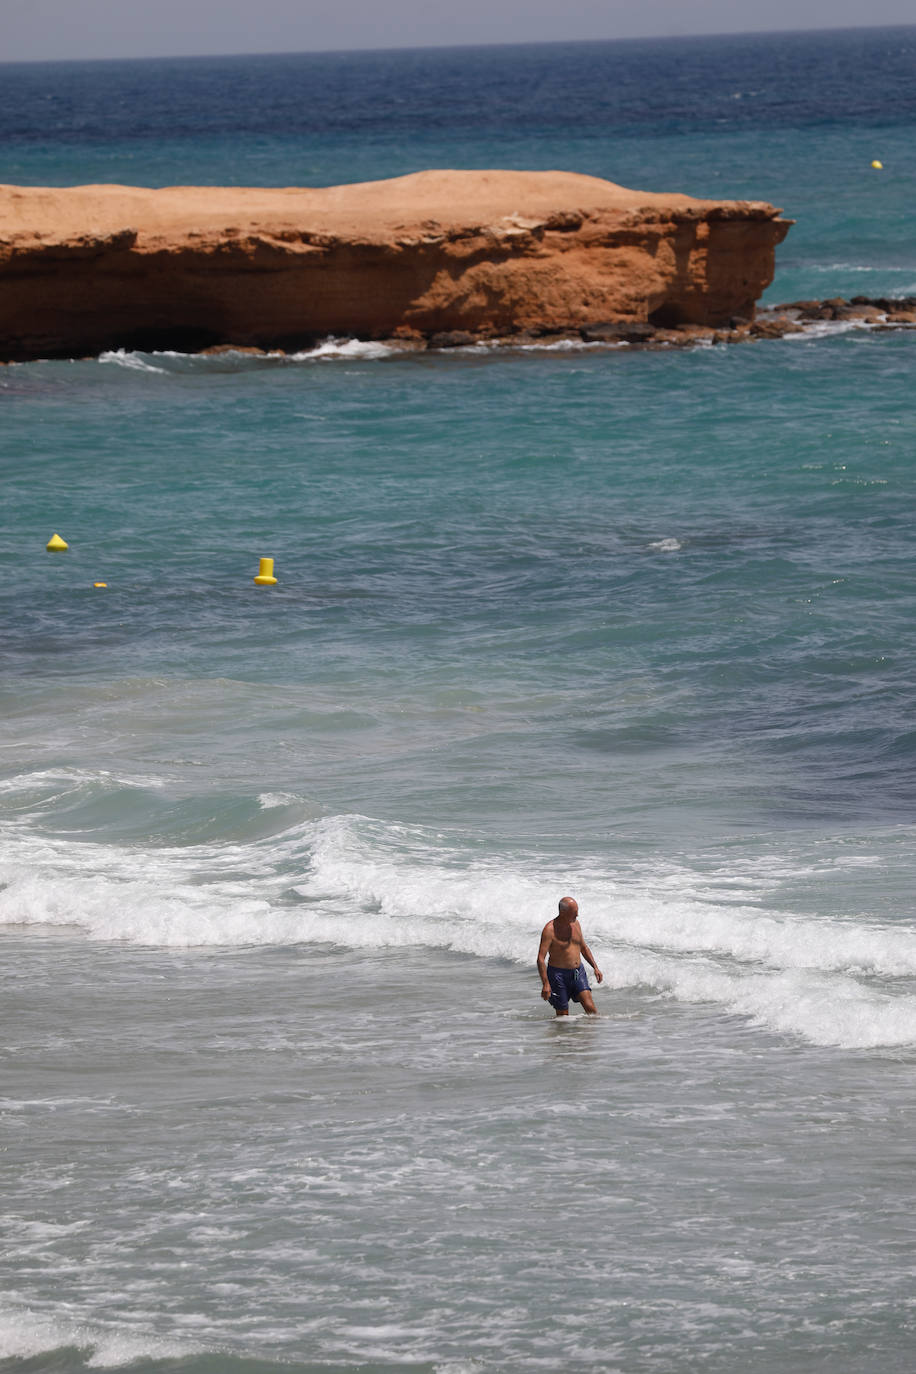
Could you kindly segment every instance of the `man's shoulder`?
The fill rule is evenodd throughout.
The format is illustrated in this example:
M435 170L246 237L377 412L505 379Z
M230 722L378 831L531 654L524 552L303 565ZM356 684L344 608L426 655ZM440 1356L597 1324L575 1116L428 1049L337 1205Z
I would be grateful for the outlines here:
M542 931L542 935L553 934L554 926L554 922L552 918L544 926Z

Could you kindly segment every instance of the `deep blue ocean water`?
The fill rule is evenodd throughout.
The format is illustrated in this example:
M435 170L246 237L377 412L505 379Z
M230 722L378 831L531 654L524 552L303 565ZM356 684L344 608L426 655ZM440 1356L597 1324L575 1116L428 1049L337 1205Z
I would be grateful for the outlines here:
M914 480L916 332L821 325L804 337L665 353L565 348L402 355L340 339L293 358L122 353L1 368L0 929L3 933L0 1370L5 1374L109 1368L179 1374L399 1370L460 1374L561 1367L637 1374L910 1371L914 1336L912 1129L916 1091ZM795 219L766 299L916 294L913 222L916 29L605 44L0 67L0 183L318 185L391 176L432 166L563 168L651 189L770 200ZM539 930L566 891L579 899L585 933L605 974L598 1021L553 1022L533 972ZM262 556L274 557L278 586L253 585ZM55 531L70 551L45 553Z

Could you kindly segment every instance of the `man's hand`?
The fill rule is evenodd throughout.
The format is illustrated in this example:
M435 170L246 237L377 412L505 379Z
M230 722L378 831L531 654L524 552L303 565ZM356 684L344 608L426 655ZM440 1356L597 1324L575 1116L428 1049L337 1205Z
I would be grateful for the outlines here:
M546 1001L550 999L551 993L551 989L549 984L542 985L541 998Z
M603 973L595 966L594 971L597 983L599 984L603 982Z

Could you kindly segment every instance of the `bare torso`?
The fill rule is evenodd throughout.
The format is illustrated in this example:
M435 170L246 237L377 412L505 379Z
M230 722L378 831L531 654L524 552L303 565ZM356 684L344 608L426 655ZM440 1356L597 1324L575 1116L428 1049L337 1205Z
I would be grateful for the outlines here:
M549 937L548 962L552 966L565 969L576 969L581 962L583 937L578 920L564 923L557 917L545 927L544 935Z

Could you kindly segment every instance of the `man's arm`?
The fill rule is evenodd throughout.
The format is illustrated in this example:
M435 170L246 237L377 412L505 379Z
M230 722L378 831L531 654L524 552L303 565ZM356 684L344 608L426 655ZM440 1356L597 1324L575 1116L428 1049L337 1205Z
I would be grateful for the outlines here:
M603 975L596 962L581 932L581 925L580 932L581 937L580 946L582 955L595 972L596 979L599 984L603 981Z
M541 999L548 1000L551 994L551 990L547 974L546 958L549 950L553 931L553 923L549 922L544 928L541 935L537 959L537 967L542 983Z

